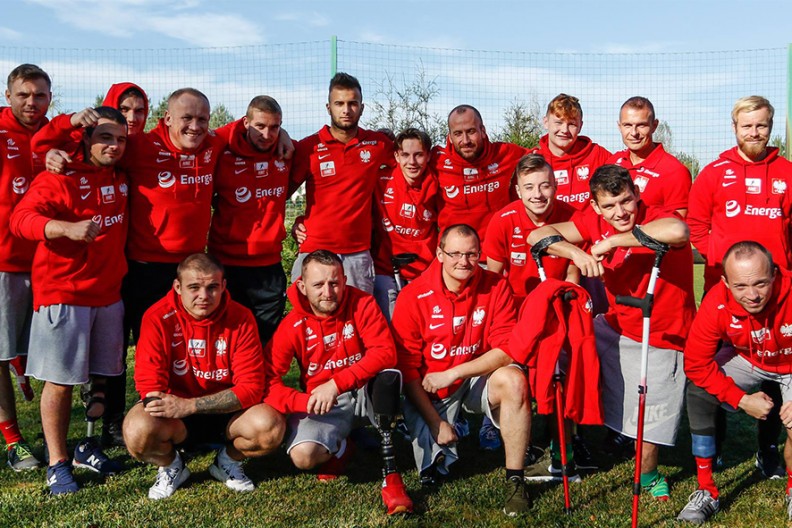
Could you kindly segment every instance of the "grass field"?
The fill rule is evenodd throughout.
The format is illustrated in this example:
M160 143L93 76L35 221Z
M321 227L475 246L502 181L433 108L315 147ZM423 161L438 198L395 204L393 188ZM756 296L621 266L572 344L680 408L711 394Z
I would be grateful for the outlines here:
M477 450L475 419L471 421L473 435L460 441L461 459L452 480L431 493L420 488L415 468L404 471L406 484L416 504L416 512L408 517L388 518L380 501L378 455L360 449L347 475L332 483L319 483L314 475L295 472L283 452L248 463L247 473L258 484L254 493L236 494L211 478L206 470L214 457L211 453L198 455L188 462L194 476L171 499L155 502L145 498L156 469L133 462L121 449L110 450L110 454L123 460L127 471L107 480L81 470L75 473L84 490L69 497L48 497L44 469L19 474L0 468L0 527L64 526L73 527L147 526L156 527L355 526L567 526L618 527L630 525L632 463L610 459L597 450L604 431L590 427L585 434L608 469L586 477L582 483L572 486L573 515L564 517L562 489L556 485L530 485L535 504L531 513L512 519L502 515L503 485L502 452L486 453ZM755 424L742 414L729 416L729 434L725 450L725 469L715 476L721 490L721 511L708 526L737 527L785 526L787 522L783 498L785 481L762 481L754 469ZM661 470L669 476L672 487L672 501L661 503L642 497L640 526L662 527L679 525L674 519L696 485L685 417L677 447L661 450ZM41 456L40 425L37 402L19 404L21 428ZM75 398L69 439L72 445L85 433L82 408ZM411 454L406 440L397 436L400 467L412 467ZM537 438L545 436L539 423Z

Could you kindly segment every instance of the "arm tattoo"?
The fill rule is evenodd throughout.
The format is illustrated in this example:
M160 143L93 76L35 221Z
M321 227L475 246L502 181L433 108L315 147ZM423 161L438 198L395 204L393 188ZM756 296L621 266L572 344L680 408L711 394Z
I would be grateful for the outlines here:
M197 398L196 401L196 414L211 414L230 413L241 409L241 403L237 397L230 389L226 389L214 394Z

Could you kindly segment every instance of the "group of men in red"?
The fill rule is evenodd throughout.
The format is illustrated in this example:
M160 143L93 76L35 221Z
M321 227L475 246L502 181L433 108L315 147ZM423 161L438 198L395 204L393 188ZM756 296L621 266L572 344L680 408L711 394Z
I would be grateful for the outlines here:
M379 432L383 471L382 497L389 514L413 511L396 466L393 435L402 413L422 483L431 486L446 478L457 459L461 412L484 414L484 436L504 444L506 476L505 513L515 515L531 508L526 480L561 476L558 444L539 457L531 449L531 392L546 384L547 361L537 345L551 330L534 324L552 301L555 287L575 289L576 334L566 353L554 350L578 395L595 394L567 413L579 423L604 423L622 443L635 438L641 313L615 302L616 295L644 296L655 254L640 245L636 230L672 248L661 265L650 336L650 369L641 483L654 498L669 499L669 483L657 470L659 446L675 444L686 392L700 486L678 518L702 523L720 508L712 471L717 456L716 425L720 405L764 419L776 409L782 423L792 427L789 350L792 324L784 319L789 280L790 164L768 145L774 109L763 97L740 98L731 114L738 145L705 168L691 188L690 172L652 137L659 123L650 100L633 96L621 106L618 124L626 149L613 155L580 134L583 113L578 99L562 94L551 100L543 121L548 132L534 150L491 140L476 108L462 104L449 112L447 144L433 148L427 133L411 128L392 136L361 128L362 90L356 78L340 72L330 82L327 107L331 124L291 146L277 101L265 95L253 98L244 117L217 130L209 130L209 101L198 89L184 88L171 93L165 115L151 132L142 132L149 106L145 91L130 82L112 85L103 106L46 120L51 80L39 67L25 64L10 73L2 115L0 175L3 255L0 261L0 427L8 445L8 464L18 470L39 466L17 425L10 371L27 354L27 374L45 382L40 400L51 493L78 492L72 466L111 475L121 469L92 438L79 442L71 459L66 444L73 386L88 384L86 414L103 420L103 445L124 444L134 457L159 467L149 498L168 498L191 474L179 452L185 445L219 445L210 474L237 492L255 489L243 469L243 460L273 452L283 443L296 468L316 470L321 481L338 477L354 450L350 432L366 418ZM292 233L301 245L288 290L280 259L286 199L304 183L307 209ZM124 416L125 351L131 331L136 346L134 379L140 399ZM695 316L691 242L706 259L707 297ZM771 431L771 447L760 448L756 463L770 476L783 475ZM542 289L531 246L548 246L542 266L548 280ZM763 392L746 393L764 381L781 388L777 403ZM300 371L298 390L282 381L295 357ZM590 463L574 448L567 474ZM395 270L393 256L414 253ZM594 374L582 376L581 364L595 365ZM792 440L783 453L792 468ZM287 296L293 308L281 321Z

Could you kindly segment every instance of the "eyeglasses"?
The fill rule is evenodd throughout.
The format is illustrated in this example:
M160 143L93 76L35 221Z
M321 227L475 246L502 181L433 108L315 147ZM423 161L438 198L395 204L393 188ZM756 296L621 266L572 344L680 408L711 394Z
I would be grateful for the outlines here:
M466 257L468 261L476 261L480 259L481 254L480 250L479 252L447 252L442 249L440 250L446 255L453 261L458 261L465 257Z

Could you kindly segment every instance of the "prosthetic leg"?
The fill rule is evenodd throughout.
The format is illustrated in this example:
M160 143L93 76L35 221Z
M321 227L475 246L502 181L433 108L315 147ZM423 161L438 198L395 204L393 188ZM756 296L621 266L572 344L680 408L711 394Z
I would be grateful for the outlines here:
M374 424L381 436L380 452L382 457L383 469L382 499L387 508L389 515L412 512L413 504L407 493L396 465L393 437L399 412L401 385L401 373L394 369L387 369L377 374L367 385L367 390L372 406Z

